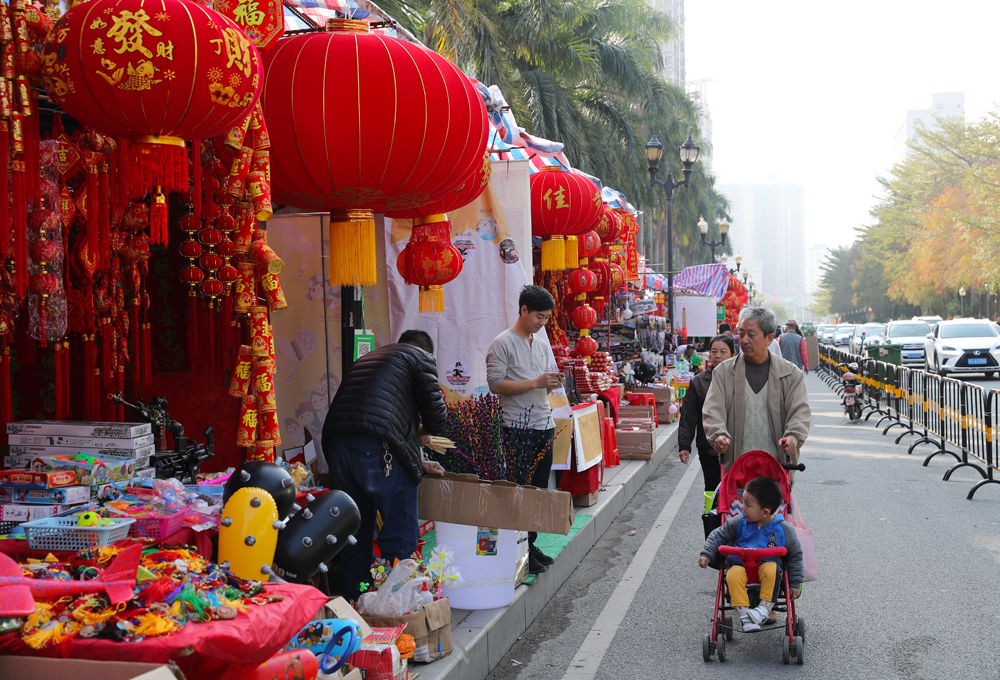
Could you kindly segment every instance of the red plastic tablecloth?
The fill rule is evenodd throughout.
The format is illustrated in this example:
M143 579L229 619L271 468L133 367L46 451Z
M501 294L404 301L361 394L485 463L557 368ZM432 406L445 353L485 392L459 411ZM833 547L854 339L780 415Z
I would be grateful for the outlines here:
M615 386L596 393L608 400L611 410L609 416L613 418L617 425L619 418L619 409L621 398L621 387Z
M188 527L184 527L173 534L157 542L146 542L147 545L160 545L165 547L178 546L193 546L202 557L211 560L213 551L211 540L218 533L218 529L211 529L201 532L196 532ZM77 551L33 551L29 547L27 540L19 539L5 539L0 541L0 552L19 562L32 558L43 558L50 552L58 559L64 559L75 555ZM133 539L124 539L115 545L127 546Z
M187 625L178 632L169 636L122 643L106 640L74 638L55 648L35 650L25 645L16 634L0 635L0 654L85 659L103 661L126 661L163 664L173 660L189 680L239 680L283 648L295 633L307 624L328 598L312 586L285 584L269 584L266 591L286 595L283 601L260 606L251 606L232 620Z

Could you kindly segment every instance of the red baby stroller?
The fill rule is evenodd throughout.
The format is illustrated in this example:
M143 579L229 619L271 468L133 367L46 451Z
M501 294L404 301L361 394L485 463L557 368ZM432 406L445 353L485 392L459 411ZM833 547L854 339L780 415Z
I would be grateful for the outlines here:
M721 662L726 659L726 641L733 639L734 633L732 611L731 600L725 576L728 565L727 556L738 556L747 572L748 580L747 588L751 607L759 605L760 587L757 572L759 566L767 557L782 557L786 555L785 547L750 549L722 545L718 551L724 557L719 573L711 633L703 637L703 658L708 662L715 653ZM787 516L791 505L790 487L786 470L804 471L805 466L801 464L781 464L771 455L762 451L751 451L738 457L728 472L724 472L716 497L718 527L730 517L742 515L742 490L748 482L759 476L767 476L777 481L784 501L779 511ZM795 599L786 597L789 587L787 565L783 565L782 575L772 612L786 612L782 648L782 660L788 665L793 657L799 665L804 663L805 620L796 615ZM772 619L761 625L761 631L781 629L773 613Z

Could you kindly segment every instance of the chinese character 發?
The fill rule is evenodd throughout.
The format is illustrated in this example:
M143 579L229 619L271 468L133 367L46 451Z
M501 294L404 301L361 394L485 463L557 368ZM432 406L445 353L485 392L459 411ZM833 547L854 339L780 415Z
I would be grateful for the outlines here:
M119 54L138 51L148 58L153 57L152 52L143 46L144 32L154 37L162 36L162 32L149 25L150 18L143 8L134 13L126 10L113 17L114 24L108 31L106 35L119 43L119 47L114 51Z

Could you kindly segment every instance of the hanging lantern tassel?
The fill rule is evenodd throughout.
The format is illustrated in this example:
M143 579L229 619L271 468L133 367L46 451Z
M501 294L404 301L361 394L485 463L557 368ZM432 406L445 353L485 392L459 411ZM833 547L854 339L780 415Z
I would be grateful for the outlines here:
M11 255L10 231L10 189L9 166L8 162L0 162L0 253L5 259ZM9 123L3 119L0 123L0 148L6 160L9 147Z
M134 199L144 196L155 186L159 194L161 186L168 192L188 191L189 178L186 142L182 138L165 136L147 136L130 140L127 151L129 165L127 180L129 197Z
M135 386L139 386L144 384L144 376L141 370L141 364L140 359L141 355L140 340L141 329L139 324L138 315L140 304L138 293L133 298L131 311L130 328L132 344L133 359L132 363L133 369L133 378Z
M100 248L101 260L106 266L110 261L112 248L111 243L109 197L108 163L101 163L99 167L98 182L98 212L97 217L99 225L100 237Z
M86 219L87 246L90 253L101 253L100 245L99 192L99 184L98 169L96 164L87 164L86 169L86 206L87 210ZM99 255L99 261L103 261L103 256Z
M25 169L24 162L20 159L12 161L13 179L13 213L12 227L14 231L15 255L15 279L17 298L23 296L28 286L27 220L27 207L28 199L25 186Z
M2 369L0 369L0 380L2 380L2 385L0 385L0 391L2 391L2 405L0 405L0 417L5 425L12 421L12 411L10 377L10 349L5 343L3 347L2 364Z
M543 238L541 249L541 266L543 271L561 271L566 268L565 241L563 236L559 235L554 235L549 237Z
M71 418L72 414L71 409L70 367L70 360L69 341L64 339L63 344L64 348L63 355L63 382L65 386L64 395L64 414L67 419Z
M153 197L153 200L150 211L150 240L151 244L161 244L165 246L168 244L167 223L167 209L166 198L161 189L161 186L157 186L156 192Z
M198 311L197 293L193 289L189 291L188 306L188 329L187 338L189 358L193 367L195 366L197 358L199 354L198 339Z
M565 251L565 268L576 269L579 267L579 243L576 235L566 236Z
M63 393L65 389L63 382L62 360L63 346L61 342L57 342L54 351L54 379L55 401L55 420L61 420L65 418L63 411L64 398Z
M419 291L419 313L436 312L444 312L444 297L443 286L437 285L420 286Z
M148 386L152 384L151 365L152 348L151 345L151 323L144 323L142 326L142 339L143 349L142 362L143 384Z
M93 396L94 358L93 336L83 333L83 339L84 345L83 349L84 363L84 386L83 395L84 401L83 411L85 420L97 420L93 411Z
M334 286L355 285L377 285L375 224L373 212L368 210L339 210L332 213L330 227L330 285Z

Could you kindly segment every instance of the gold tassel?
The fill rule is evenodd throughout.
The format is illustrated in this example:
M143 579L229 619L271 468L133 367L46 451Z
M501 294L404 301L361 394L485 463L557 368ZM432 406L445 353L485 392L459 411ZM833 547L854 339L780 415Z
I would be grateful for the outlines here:
M543 238L541 249L542 256L541 265L543 271L562 271L566 268L565 259L565 241L563 236L559 235Z
M374 216L371 210L338 210L331 213L330 234L330 282L331 286L354 285L377 285L376 244Z
M565 267L568 269L575 269L579 267L579 247L578 240L576 235L570 235L566 237L565 252Z
M421 286L419 293L419 313L436 312L444 312L444 301L443 286L431 285L433 286Z

